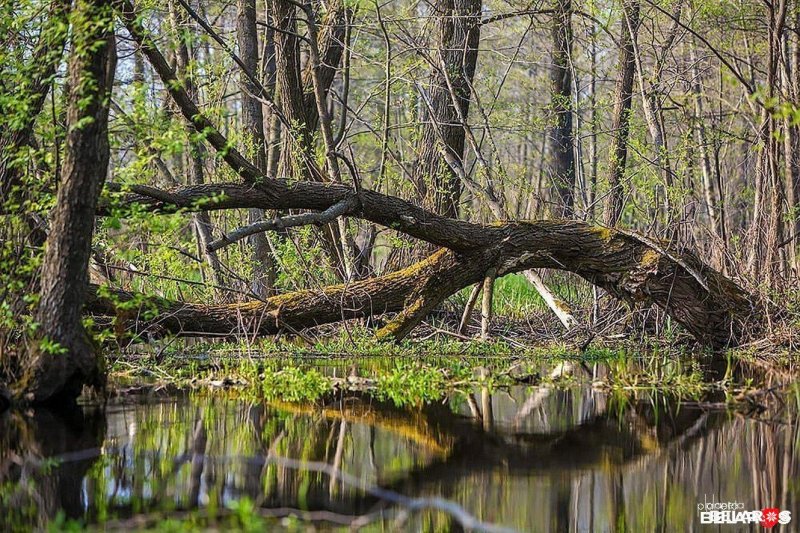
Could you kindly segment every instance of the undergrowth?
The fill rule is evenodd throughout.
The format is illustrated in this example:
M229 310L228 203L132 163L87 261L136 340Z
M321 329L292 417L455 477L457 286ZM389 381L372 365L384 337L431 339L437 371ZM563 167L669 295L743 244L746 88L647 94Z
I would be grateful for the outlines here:
M311 345L299 344L290 339L265 339L250 343L199 343L158 353L118 355L111 366L112 380L119 386L146 381L186 388L210 387L241 388L245 393L266 399L296 402L315 401L336 390L360 390L402 406L437 401L449 394L478 387L503 388L517 385L559 387L586 385L604 389L661 391L683 397L696 397L711 388L720 388L720 379L710 380L698 358L687 351L638 345L591 348L581 352L561 344L520 349L504 341L491 342L443 340L385 344L350 332Z

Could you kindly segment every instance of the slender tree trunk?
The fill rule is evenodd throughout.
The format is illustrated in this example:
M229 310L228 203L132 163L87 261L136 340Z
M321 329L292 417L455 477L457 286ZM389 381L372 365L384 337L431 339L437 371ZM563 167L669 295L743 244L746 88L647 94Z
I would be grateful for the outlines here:
M494 283L497 269L491 267L486 273L483 283L483 289L481 311L481 340L485 341L489 340L493 309Z
M222 265L216 252L207 250L207 245L213 241L211 219L209 213L205 211L196 212L193 218L199 252L204 258L211 272L211 281L218 287L225 286L225 281ZM193 51L181 32L176 48L176 72L183 80L188 94L194 101L198 101L198 91L191 73L191 60ZM196 140L189 140L189 150L185 158L185 167L187 171L188 180L191 185L199 185L205 183L205 161L207 150L203 142ZM182 27L192 27L188 16L183 7L170 2L172 17L176 24ZM215 292L218 298L222 298L223 294L217 288ZM191 125L187 123L187 128L191 132Z
M483 287L483 281L475 284L468 298L464 308L457 332L462 335L465 331L473 310Z
M620 43L619 70L614 99L614 111L612 125L612 145L610 151L610 155L608 179L610 188L605 202L604 213L604 223L609 226L614 226L619 222L624 206L624 188L623 183L627 157L627 149L633 84L635 73L635 57L634 42L637 36L639 21L639 0L625 0Z
M724 266L728 243L722 204L722 191L718 191L714 180L709 152L709 142L707 138L705 124L706 119L703 106L702 81L695 50L694 42L690 42L690 60L692 64L692 91L694 102L694 129L700 156L700 163L703 186L703 194L708 214L713 240L712 247L714 259L718 267Z
M572 100L572 69L571 60L573 36L572 25L572 9L571 0L557 0L553 21L552 35L551 100L551 108L555 121L550 130L550 175L559 203L556 207L556 215L565 218L572 218L574 214L574 200L576 176Z
M40 403L60 397L76 398L84 384L102 386L104 382L102 362L82 325L82 309L87 293L88 267L97 201L108 169L109 155L108 126L108 108L116 61L111 2L79 0L75 8L72 54L68 66L70 90L67 118L68 130L61 179L42 265L40 297L36 314L39 327L32 345L24 356L22 378L13 386L13 394L24 402Z
M237 16L237 39L239 55L248 71L240 73L240 85L242 90L241 101L242 110L241 117L244 140L253 156L253 162L263 172L267 172L267 158L262 105L258 98L260 92L248 75L258 77L259 58L256 19L256 0L239 0ZM265 233L257 233L248 238L253 250L253 258L255 265L252 291L261 298L269 295L275 284L275 268L270 246ZM255 222L264 218L264 211L252 208L249 212L250 223Z
M661 107L653 88L646 89L643 77L644 72L637 51L637 75L642 103L643 114L652 139L654 154L653 163L662 178L661 183L656 186L657 193L654 206L652 219L656 222L656 226L663 229L668 240L674 240L676 236L672 218L673 212L669 194L672 187L672 172L666 137L662 124ZM658 87L658 79L652 84Z
M319 116L310 64L304 71L300 63L300 36L297 25L297 6L288 0L272 0L271 7L276 30L274 35L276 78L278 94L282 111L289 124L283 124L281 134L281 154L277 173L286 178L297 178L305 180L326 180L324 173L316 173L310 164L315 162L314 137L319 125ZM344 9L342 2L333 2L324 19L317 43L320 65L317 75L322 97L326 97L341 62L345 30ZM345 245L338 224L325 224L321 230L323 244L338 276L342 280L347 279L346 254L351 253Z
M277 174L280 159L281 135L281 123L277 114L267 107L264 112L265 142L267 146L267 162L266 175L273 176ZM280 109L280 104L277 92L277 74L274 26L270 25L265 32L264 41L264 50L262 58L263 68L264 86L270 96ZM270 20L269 2L267 2L266 17Z
M800 259L797 252L797 239L800 234L800 214L798 210L800 206L800 129L788 116L783 119L784 161L784 173L787 207L789 214L791 233L786 239L792 239L787 245L792 268L796 275L800 270ZM792 102L797 102L800 97L800 40L795 36L791 44L785 44L786 52L791 55L783 61L782 82L784 92ZM800 11L796 11L794 19L795 28L800 22Z
M753 226L755 234L753 240L754 244L750 258L750 273L753 278L763 280L765 287L772 287L783 277L785 264L780 246L783 239L783 213L784 183L779 174L779 164L781 149L780 142L776 135L777 131L777 122L773 101L778 83L779 66L782 54L782 37L787 8L785 0L780 0L767 6L767 12L769 20L769 45L767 66L766 91L762 104L760 134L759 139L762 149L760 153L757 179Z
M277 27L274 37L277 90L280 98L282 112L289 123L292 131L283 131L280 163L278 167L278 174L288 178L303 175L301 158L311 153L311 135L307 123L304 102L304 93L300 60L300 46L296 21L296 7L286 0L275 0L271 2L273 23ZM306 179L312 178L306 175Z
M597 48L597 29L593 24L591 35L591 75L589 100L591 129L590 142L590 174L587 195L586 220L594 220L595 216L595 206L597 194L598 162L598 146L599 124L597 114L597 57L598 53Z

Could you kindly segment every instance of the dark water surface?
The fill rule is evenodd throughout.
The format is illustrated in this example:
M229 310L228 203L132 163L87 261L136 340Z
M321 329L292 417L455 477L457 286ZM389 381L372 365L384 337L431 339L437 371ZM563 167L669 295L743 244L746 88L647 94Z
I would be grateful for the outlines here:
M235 392L207 392L126 401L105 408L85 407L66 413L41 410L0 414L0 529L26 529L25 523L41 526L57 517L54 528L65 527L74 519L114 530L164 526L163 517L217 516L241 508L243 501L267 514L286 514L295 509L310 511L313 527L327 530L360 518L370 531L459 531L463 524L450 513L428 509L408 510L408 499L392 504L387 499L437 497L453 502L477 520L521 531L754 531L756 526L701 526L696 504L706 501L742 501L746 510L774 507L800 514L800 466L796 398L790 398L780 410L753 416L679 402L659 394L605 393L586 385L563 390L522 386L492 391L479 388L425 405L399 407L363 393L343 392L311 404L260 401ZM274 527L309 527L308 523L275 519ZM800 531L797 520L772 531Z

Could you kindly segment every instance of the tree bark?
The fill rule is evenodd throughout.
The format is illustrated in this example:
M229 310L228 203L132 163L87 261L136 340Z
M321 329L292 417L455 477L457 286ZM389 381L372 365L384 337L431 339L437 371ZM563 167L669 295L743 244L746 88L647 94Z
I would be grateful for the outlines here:
M482 4L480 0L436 0L430 4L431 15L436 27L434 49L429 58L431 71L424 94L419 94L418 114L422 127L416 149L417 161L412 176L415 192L412 196L419 205L446 217L457 218L459 211L459 204L465 183L453 166L464 169L464 154L467 125L463 122L468 118L471 96L471 88L476 68L480 35L480 18ZM398 247L392 251L387 261L387 270L396 270L421 259L433 251L429 246L412 250L408 247Z
M678 228L673 221L675 213L670 196L673 186L673 173L663 119L663 112L660 96L662 92L662 74L665 59L674 42L679 27L682 8L682 0L675 4L672 16L673 21L649 76L644 75L643 56L635 39L630 40L633 46L636 71L644 118L651 136L654 150L653 163L662 177L662 183L656 187L657 195L652 217L657 233L663 239L676 240Z
M280 99L281 109L289 124L285 124L281 142L281 155L278 167L279 174L285 176L302 175L302 164L297 160L304 154L310 154L312 145L307 120L300 62L300 46L296 21L296 6L285 0L273 0L270 5L272 8L271 13L276 30L274 38L277 91Z
M310 66L303 70L300 64L300 42L296 20L296 5L286 0L272 0L274 23L277 29L274 35L277 87L283 112L292 131L284 131L279 174L283 176L301 176L305 179L319 179L306 168L306 159L313 159L313 137L319 125L319 119ZM321 67L318 73L322 94L326 97L338 70L343 55L346 24L345 9L341 2L332 3L322 23L318 43Z
M296 22L297 6L288 0L272 0L271 6L276 30L274 36L277 89L282 109L288 124L283 124L281 139L281 154L278 164L278 173L282 176L310 180L327 181L327 176L314 168L314 137L319 125L319 116L311 67L303 70L300 63L300 39ZM326 97L341 62L345 29L344 7L340 1L332 3L322 24L323 28L316 44L319 50L321 68L317 72L321 95ZM329 224L321 228L323 243L327 254L333 263L338 277L343 280L347 278L345 258L350 252L344 245L338 226Z
M621 45L619 59L619 74L616 85L614 100L614 108L612 124L612 143L610 151L608 178L610 189L606 198L604 210L604 223L612 228L619 222L624 206L624 188L623 183L627 157L627 148L630 120L630 113L635 72L635 53L634 44L637 35L639 22L639 0L625 0L621 37Z
M38 324L37 337L22 361L23 376L13 387L13 394L24 401L40 403L60 397L74 398L79 394L83 385L102 385L104 379L102 365L82 325L82 312L88 280L88 266L97 200L107 173L109 157L108 126L108 108L116 61L110 1L102 0L91 1L81 0L75 7L72 55L69 64L70 97L67 116L68 130L65 151L65 159L42 267L40 297L36 317Z
M244 133L244 140L253 154L254 164L266 174L267 166L266 141L264 131L264 118L261 103L258 99L259 90L251 80L249 76L257 76L259 60L256 20L256 0L239 0L237 15L237 39L239 55L249 72L241 72L240 77L242 110L241 115L242 129ZM252 247L255 266L252 287L254 293L262 297L268 296L274 287L276 275L272 254L266 234L260 233L251 236L248 241ZM264 211L252 208L249 212L250 223L255 222L264 218Z
M437 27L435 59L437 63L432 69L427 98L432 109L426 113L426 121L418 146L419 159L414 178L420 193L420 205L448 217L456 217L463 184L441 155L442 148L459 161L463 161L465 142L465 132L458 115L467 118L470 104L470 86L473 80L477 61L480 30L481 1L477 0L436 0L431 7ZM446 75L456 94L460 109L454 107ZM441 71L442 65L451 71L447 73Z
M587 201L585 218L590 221L595 221L597 195L598 167L599 160L598 157L598 139L600 127L598 118L597 93L597 81L598 75L597 62L598 56L597 35L599 31L595 22L593 22L590 38L591 40L591 61L590 74L591 78L589 88L589 100L591 131L590 140L590 170L589 183L587 193Z
M572 68L571 61L573 36L571 19L572 15L572 7L571 0L557 0L553 20L553 40L551 76L551 111L554 115L555 122L550 131L550 175L560 203L556 207L556 215L565 218L572 218L574 214L574 198L576 174L572 106Z
M34 140L34 125L43 108L58 68L61 63L68 32L67 20L71 4L69 0L53 0L32 53L21 74L7 79L4 71L0 83L3 87L4 96L13 92L16 100L25 100L25 106L13 106L5 97L0 105L0 114L3 118L3 125L0 129L0 204L4 213L18 217L24 224L7 223L0 233L0 241L13 243L15 257L28 256L31 249L40 250L46 239L45 225L39 212L29 210L31 200L36 200L36 194L52 191L52 180L46 179L29 161L38 159L21 155L26 151L33 151ZM38 280L28 275L16 279L21 283L17 286L13 283L1 283L0 298L14 314L27 312L26 294L38 291ZM58 146L62 138L60 133L55 139L55 160L52 170L56 176L59 172Z
M480 295L483 287L483 283L476 283L474 286L466 302L458 328L456 333L463 334L465 331L469 320L478 298Z

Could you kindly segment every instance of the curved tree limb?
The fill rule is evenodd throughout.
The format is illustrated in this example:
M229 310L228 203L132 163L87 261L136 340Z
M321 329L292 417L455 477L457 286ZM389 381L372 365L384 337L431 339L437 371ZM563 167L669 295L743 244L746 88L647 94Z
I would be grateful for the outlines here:
M311 182L298 182L290 183L284 180L263 179L260 184L235 183L195 185L172 191L168 191L148 186L133 185L125 187L131 194L121 196L121 206L137 204L162 212L190 211L201 209L208 211L224 209L257 207L263 209L304 209L316 211L324 211L348 198L353 196L353 188L343 184ZM360 197L360 210L352 215L398 231L435 245L461 251L471 250L490 243L492 238L492 232L487 230L490 226L453 219L438 215L399 198L368 190L362 189ZM111 202L105 201L98 214L105 214L112 208ZM111 191L123 191L122 186L116 184L108 186Z

